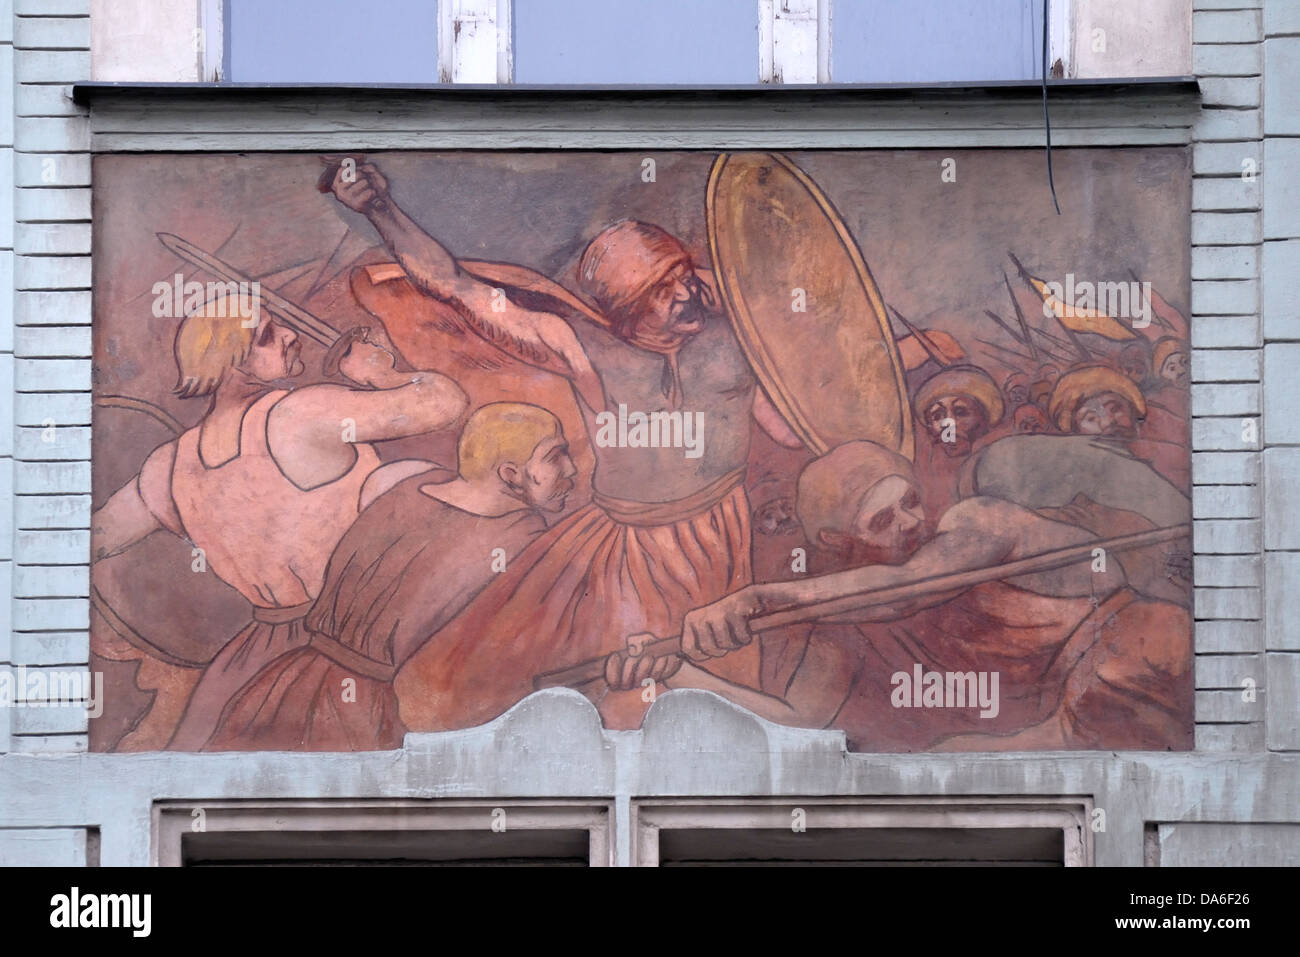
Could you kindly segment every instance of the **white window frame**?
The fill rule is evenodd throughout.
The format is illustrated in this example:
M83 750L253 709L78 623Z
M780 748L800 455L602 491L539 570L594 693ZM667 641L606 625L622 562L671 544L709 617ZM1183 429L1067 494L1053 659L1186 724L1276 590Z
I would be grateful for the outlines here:
M439 67L439 81L444 83L507 84L513 82L513 60L511 24L512 0L436 0L438 29L435 44ZM224 79L228 59L224 30L225 0L199 0L198 23L206 42L199 56L199 76L203 82L219 82Z
M1063 835L1063 864L1067 867L1094 867L1095 857L1091 826L1093 803L1091 797L1065 798L1010 797L768 798L740 799L636 799L632 800L633 864L639 866L659 866L660 832L671 829L763 829L790 832L795 809L803 810L803 823L809 831L838 828L866 829L931 828L1021 829L1025 828L1060 829Z
M501 822L501 832L548 829L588 831L589 866L613 866L615 809L612 801L507 799L491 800L274 800L243 799L159 801L152 806L152 865L157 866L183 866L184 860L183 838L190 833L220 834L249 833L390 832L413 831L472 832L495 831L494 822Z
M758 8L758 82L766 84L823 84L831 82L834 0L755 0ZM509 84L513 82L512 0L437 0L437 43L440 83ZM227 60L224 32L224 0L199 0L199 26L206 39L199 66L201 80L212 82L222 81ZM1073 0L1050 0L1049 67L1061 60L1065 77L1074 76L1073 33Z
M773 84L832 83L831 54L834 36L834 0L757 0L759 15L759 82ZM1050 0L1049 69L1059 59L1062 63L1065 77L1073 76L1072 23L1072 0Z
M197 17L199 34L204 41L198 53L198 78L200 82L221 82L224 78L226 66L226 44L224 26L224 0L199 0L199 4Z
M446 83L491 84L508 84L513 82L512 15L512 0L438 0L438 56L440 81Z

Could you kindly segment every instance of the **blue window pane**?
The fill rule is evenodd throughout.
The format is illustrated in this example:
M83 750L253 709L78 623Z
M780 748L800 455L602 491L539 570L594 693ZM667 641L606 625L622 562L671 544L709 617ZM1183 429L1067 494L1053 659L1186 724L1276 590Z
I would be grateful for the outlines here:
M755 83L758 79L758 5L756 0L516 0L513 8L514 70L517 83L620 84L714 84Z
M1042 0L833 0L831 71L834 82L864 83L927 82L971 82L1034 79L1041 76Z
M437 0L226 0L230 82L389 83L433 83L438 81L437 50Z

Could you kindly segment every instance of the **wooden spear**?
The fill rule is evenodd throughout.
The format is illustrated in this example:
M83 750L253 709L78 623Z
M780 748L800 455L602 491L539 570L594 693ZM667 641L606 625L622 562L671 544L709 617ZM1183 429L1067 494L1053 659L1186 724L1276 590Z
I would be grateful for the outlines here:
M749 623L750 633L755 634L834 617L893 603L914 600L953 590L963 590L988 582L1054 570L1081 561L1091 560L1095 550L1120 551L1173 541L1191 535L1191 525L1181 524L1057 549L1004 564L942 575L894 586L872 589L754 617ZM534 679L535 690L563 686L576 687L604 678L606 662L609 655L584 660L569 667L537 675ZM640 650L640 655L659 657L682 654L680 635L648 641Z

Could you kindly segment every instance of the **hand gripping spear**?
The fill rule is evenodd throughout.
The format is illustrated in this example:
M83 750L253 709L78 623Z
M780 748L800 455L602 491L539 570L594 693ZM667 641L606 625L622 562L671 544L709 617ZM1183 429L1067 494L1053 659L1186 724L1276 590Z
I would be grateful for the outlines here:
M899 602L913 600L957 589L966 589L987 582L1058 569L1091 558L1098 547L1110 552L1160 544L1191 535L1191 525L1181 524L1057 549L1003 564L936 576L904 584L869 590L829 600L815 602L755 617L749 623L750 632L755 634ZM575 687L604 678L607 656L585 660L569 667L537 675L534 680L534 689L562 686ZM682 653L680 635L647 641L633 657L644 655L659 657ZM612 653L621 657L630 653L621 651Z

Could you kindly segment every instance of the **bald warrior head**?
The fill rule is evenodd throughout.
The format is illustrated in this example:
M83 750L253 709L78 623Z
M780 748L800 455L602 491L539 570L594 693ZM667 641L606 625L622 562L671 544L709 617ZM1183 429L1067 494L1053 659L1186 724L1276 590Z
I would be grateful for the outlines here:
M876 443L858 440L841 445L807 465L798 479L796 510L808 540L841 553L853 565L902 564L926 541L925 515L910 461Z
M1130 378L1110 366L1091 365L1069 371L1057 381L1049 403L1048 414L1062 432L1103 436L1126 440L1136 440L1138 424L1146 415L1145 401L1140 391Z
M1004 408L1002 392L989 374L975 365L950 366L929 379L920 386L914 399L914 409L935 443L950 457L963 457L970 453L974 443L1002 419Z

